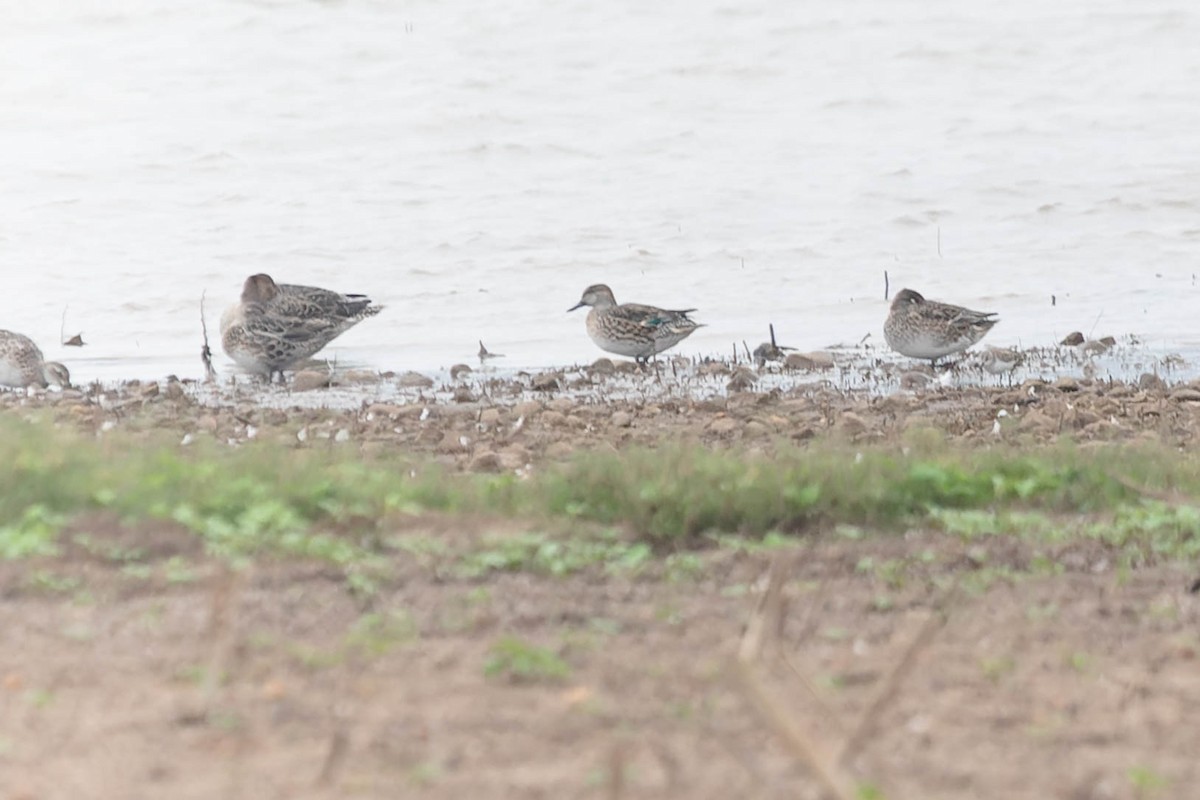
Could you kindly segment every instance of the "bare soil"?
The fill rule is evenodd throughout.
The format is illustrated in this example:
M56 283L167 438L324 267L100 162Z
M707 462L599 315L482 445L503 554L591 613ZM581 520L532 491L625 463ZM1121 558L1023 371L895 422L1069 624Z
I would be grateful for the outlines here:
M197 551L194 537L169 526L126 528L111 518L79 520L92 544L47 560L0 566L4 622L0 632L0 774L5 798L585 797L822 797L811 772L751 703L733 668L748 620L766 584L771 556L712 550L694 575L676 579L663 572L621 578L597 572L560 578L508 573L468 580L411 557L396 557L387 585L368 599L353 596L336 570L300 563L270 563L235 574ZM787 558L782 623L766 633L762 655L753 662L778 714L810 735L821 758L831 758L883 691L883 702L867 719L864 739L844 760L849 773L892 798L1194 798L1200 748L1200 597L1187 591L1195 574L1164 566L1116 574L1102 549L1055 554L1069 571L1056 577L991 582L950 594L945 585L981 564L1022 566L1033 554L1010 542L984 554L944 537L915 533L893 539L820 540ZM569 677L486 675L492 645L505 635L548 648L570 665ZM470 546L482 529L502 535L504 524L425 519L413 528ZM857 565L919 554L926 567L901 585L885 583ZM147 551L138 573L94 553L103 543ZM913 668L892 677L907 652Z
M977 544L927 532L853 540L826 534L768 554L714 548L682 571L660 563L634 576L591 570L563 577L501 571L470 579L445 566L448 556L395 555L378 592L356 595L338 569L305 562L269 561L235 572L205 555L195 537L168 524L128 524L97 514L76 521L59 556L0 564L0 799L93 798L509 797L514 798L825 798L805 757L829 764L854 730L861 730L840 769L890 800L944 798L1194 798L1200 772L1200 596L1190 591L1200 568L1159 565L1119 571L1102 544L1038 552L1029 543L1000 539ZM465 470L533 469L583 448L654 445L683 438L715 446L771 447L832 436L859 442L895 440L913 427L936 427L968 447L1003 441L1035 447L1067 434L1081 441L1154 439L1190 447L1200 424L1200 392L1194 387L1137 386L1066 380L1002 388L863 396L819 386L799 390L608 400L521 388L512 397L372 402L351 410L265 408L242 395L200 402L193 387L170 382L31 397L5 395L10 414L43 407L60 419L101 434L115 426L232 441L274 436L298 447L344 445L424 454ZM455 553L522 528L512 521L433 517L396 522L398 534L438 537ZM752 703L738 659L774 560L781 564L783 610L745 662L767 693L770 714ZM507 636L548 649L570 666L567 676L488 674L495 644ZM1038 556L1060 564L1063 574L1008 579L1000 567L1026 568ZM891 561L907 565L902 580L867 566ZM814 742L807 754L779 726L789 726ZM136 563L118 555L136 547Z

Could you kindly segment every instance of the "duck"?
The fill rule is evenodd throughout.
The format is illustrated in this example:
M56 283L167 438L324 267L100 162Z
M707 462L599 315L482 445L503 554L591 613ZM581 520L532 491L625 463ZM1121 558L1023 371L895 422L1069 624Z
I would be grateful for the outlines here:
M65 389L70 387L70 375L68 370L61 362L45 361L41 350L27 335L0 329L0 385L12 388L26 388L32 386L47 388L51 383Z
M632 358L639 364L644 364L652 357L678 344L702 325L689 318L696 309L671 310L635 303L618 304L611 289L606 284L595 284L585 289L579 302L567 311L571 312L586 306L592 307L586 318L587 333L594 343L604 351Z
M927 299L917 291L905 288L895 295L884 325L884 335L889 346L898 353L913 358L928 359L936 366L937 360L945 356L964 351L982 339L999 320L994 312L983 312Z
M335 338L363 320L379 313L385 307L375 304L364 294L344 294L317 287L277 283L266 273L258 273L245 280L239 302L227 309L222 316L220 327L223 350L238 366L247 371L270 379L315 354Z

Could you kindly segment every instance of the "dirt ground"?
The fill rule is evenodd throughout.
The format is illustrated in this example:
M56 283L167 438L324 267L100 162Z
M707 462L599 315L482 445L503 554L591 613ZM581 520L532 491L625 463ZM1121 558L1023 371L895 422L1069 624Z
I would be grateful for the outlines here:
M511 571L470 577L444 567L448 555L396 554L376 592L356 595L335 568L281 560L233 573L203 553L194 537L167 524L127 526L101 515L77 520L58 557L0 564L0 800L91 798L507 797L511 798L825 798L795 737L812 739L817 759L828 765L852 737L841 763L866 798L1193 798L1200 774L1200 595L1190 591L1200 569L1158 565L1120 571L1102 544L1040 552L1029 543L1000 539L976 543L925 532L855 540L824 533L771 553L719 548L697 554L678 571L660 564L635 575L592 570L561 577ZM866 396L817 385L794 391L734 391L727 397L661 396L605 400L521 387L509 397L403 397L342 410L263 406L244 395L202 400L191 386L165 383L0 400L10 414L36 407L99 435L118 426L233 441L272 437L304 446L397 447L467 470L530 470L582 448L648 445L685 438L716 446L770 447L832 436L860 442L893 440L915 426L933 426L971 447L1002 440L1034 447L1068 433L1079 441L1154 439L1189 446L1200 423L1200 389L1190 386L1124 385L1066 379L1011 387ZM464 553L485 537L518 535L520 524L498 520L426 517L404 522L394 534L435 538ZM495 666L495 646L508 636L547 649L568 668L521 678ZM777 563L782 611L755 616ZM1047 557L1064 571L1047 577L1003 577ZM135 565L111 556L134 546L142 553ZM766 620L761 635L747 636L747 624ZM903 564L903 577L870 565ZM765 708L752 702L756 685L765 693Z
M751 663L778 716L811 736L821 757L832 758L873 703L883 697L845 761L850 774L891 798L1189 798L1199 777L1200 597L1187 591L1194 574L1164 566L1116 574L1101 549L1054 554L1069 570L1060 576L945 588L983 558L957 541L931 535L857 541L825 538L785 556L712 550L693 575L617 577L596 572L558 578L516 573L462 579L415 558L396 557L389 581L368 601L354 598L339 575L323 567L283 562L232 574L197 552L195 537L169 527L128 529L101 516L76 523L94 545L32 564L0 564L4 621L0 634L0 776L6 800L77 798L509 797L513 798L822 797L802 759L751 702L734 663L774 557L782 560L784 610ZM487 675L491 646L506 635L546 647L570 665L565 677ZM413 527L449 540L504 534L504 524L425 519ZM907 559L920 552L923 567L900 586L861 570L864 560ZM95 544L135 545L149 552L139 573L96 557ZM1034 555L1010 543L985 554L987 563L1020 565ZM895 673L907 653L912 669Z
M49 412L63 422L100 435L112 430L169 431L186 443L205 437L236 444L260 437L300 447L352 444L366 453L409 452L461 470L489 472L534 469L586 449L618 449L680 441L762 450L832 437L858 444L894 444L914 429L935 428L953 442L976 447L1004 443L1031 447L1068 438L1080 443L1152 440L1185 447L1200 437L1200 380L1171 384L1148 372L1133 384L1086 378L1029 379L1011 386L1002 378L991 378L992 384L945 389L934 380L915 389L881 392L840 389L827 368L793 373L761 372L719 363L704 366L684 376L631 375L604 359L578 370L494 378L472 373L439 385L425 375L357 376L349 386L298 390L305 376L318 387L329 385L327 373L301 372L289 388L242 383L214 387L187 381L138 382L32 395L0 392L0 410ZM928 381L932 373L926 366L901 374Z

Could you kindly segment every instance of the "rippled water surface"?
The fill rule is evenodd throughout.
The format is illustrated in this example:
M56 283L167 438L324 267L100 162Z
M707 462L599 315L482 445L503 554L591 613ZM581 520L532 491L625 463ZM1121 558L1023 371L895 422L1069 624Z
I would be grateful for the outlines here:
M729 352L731 342L760 342L773 321L783 343L807 349L882 337L884 276L934 297L1001 313L991 344L1042 345L1071 332L1137 335L1150 350L1200 354L1200 264L1200 9L1153 0L1078 3L869 0L841 3L630 2L270 2L127 0L121 4L51 0L0 6L0 272L0 326L30 333L81 379L201 375L199 297L206 292L210 333L250 272L372 295L389 307L325 351L340 361L383 369L429 369L472 358L481 338L514 366L588 361L600 354L584 334L582 313L565 314L588 283L608 281L620 299L695 308L707 326L678 348L683 353ZM58 346L64 311L66 336L83 331L83 350Z

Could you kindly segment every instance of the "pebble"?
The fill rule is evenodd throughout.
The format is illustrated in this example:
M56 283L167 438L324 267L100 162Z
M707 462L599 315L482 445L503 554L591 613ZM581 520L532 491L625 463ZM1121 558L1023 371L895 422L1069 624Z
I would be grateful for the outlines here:
M518 403L513 406L513 414L528 419L540 413L543 408L543 404L539 401L534 400L530 401L525 401Z
M397 385L402 388L431 388L434 384L433 379L420 373L413 371L406 371L397 378Z
M327 372L312 370L302 370L295 373L290 388L294 391L301 392L314 390L328 387L330 383L330 377Z
M531 382L531 388L536 391L548 392L560 389L559 374L552 372L545 372L534 376Z
M789 353L783 362L786 369L810 371L821 371L831 369L836 365L832 354L824 352L812 352L808 353Z
M337 377L337 381L339 385L372 385L380 383L381 377L379 373L375 371L363 369L351 369L340 373Z
M1161 377L1152 373L1143 373L1138 379L1137 385L1140 389L1147 390L1155 390L1160 391L1166 389L1166 383Z
M577 449L575 446L567 442L559 441L550 444L545 451L545 455L548 459L555 460L564 460L568 459L574 455Z
M711 421L708 426L708 430L712 433L722 436L729 435L738 429L739 424L736 419L726 416L719 416Z
M1200 402L1200 391L1193 388L1183 388L1176 391L1170 395L1170 400L1181 402Z
M486 450L477 453L470 461L468 467L469 471L476 472L486 472L493 473L501 471L503 467L502 460L498 454L490 450Z
M756 374L752 370L747 367L738 367L733 374L726 386L727 391L732 392L739 392L748 390L756 383L758 379Z

